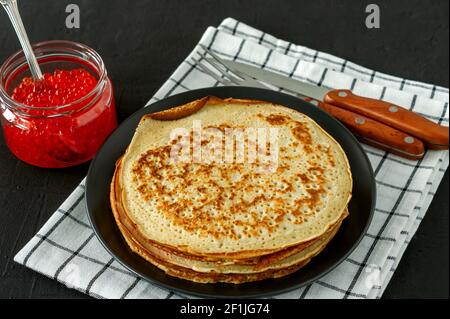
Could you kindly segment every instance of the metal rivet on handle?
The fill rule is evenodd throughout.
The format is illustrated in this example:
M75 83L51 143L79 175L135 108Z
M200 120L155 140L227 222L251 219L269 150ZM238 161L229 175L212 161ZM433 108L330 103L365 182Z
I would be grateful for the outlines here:
M342 97L346 97L347 95L348 94L344 91L339 91L338 94L338 96Z
M360 117L356 117L358 118L355 118L355 123L359 125L363 125L365 123L365 119Z
M316 106L318 106L319 105L318 101L314 100L311 100L310 103Z
M410 136L408 136L404 138L404 142L408 144L410 144L414 143L414 138Z
M389 112L390 112L394 113L398 111L398 107L393 105L389 107Z

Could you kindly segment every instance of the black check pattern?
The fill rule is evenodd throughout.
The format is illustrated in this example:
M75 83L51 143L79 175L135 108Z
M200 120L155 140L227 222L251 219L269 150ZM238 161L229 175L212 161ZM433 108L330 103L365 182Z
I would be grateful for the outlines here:
M289 298L379 298L394 272L403 253L422 220L448 165L448 152L440 151L428 152L422 161L415 162L406 160L377 149L363 145L374 169L378 191L378 200L373 221L358 248L336 269L319 280L305 287L276 297ZM229 17L217 28L208 28L200 42L211 50L225 58L264 68L292 78L329 88L336 87L353 89L356 93L408 106L416 112L444 125L448 125L448 89L441 87L399 78L364 68L349 61L278 39L266 33L248 26ZM15 257L15 261L96 298L187 298L159 288L135 276L115 261L101 246L94 236L84 209L84 180L42 228ZM199 47L193 51L155 95L148 104L183 91L204 87L221 85L203 72L190 60Z

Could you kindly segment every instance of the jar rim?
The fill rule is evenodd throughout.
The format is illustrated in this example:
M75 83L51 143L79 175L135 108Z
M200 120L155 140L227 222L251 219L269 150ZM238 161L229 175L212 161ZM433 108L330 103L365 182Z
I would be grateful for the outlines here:
M56 106L47 106L43 107L31 106L21 103L12 99L3 85L3 75L10 64L21 56L25 56L23 50L20 50L8 57L0 68L0 93L9 105L16 109L35 110L49 111L69 108L75 105L80 104L92 97L96 94L103 88L105 80L107 76L107 72L103 61L99 54L95 50L88 46L74 41L62 40L50 40L36 43L32 45L33 51L55 47L54 49L71 47L78 51L84 55L90 55L96 62L96 67L98 67L98 73L99 79L96 85L89 93L78 99L70 103ZM38 61L39 57L37 57Z

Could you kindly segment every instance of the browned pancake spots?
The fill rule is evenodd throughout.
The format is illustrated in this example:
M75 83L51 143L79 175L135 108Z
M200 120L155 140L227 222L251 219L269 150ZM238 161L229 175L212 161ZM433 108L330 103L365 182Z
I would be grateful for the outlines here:
M328 164L329 164L333 167L335 167L336 164L335 161L332 149L328 146L324 146L320 144L317 145L318 152L325 152L327 155Z
M294 121L294 126L291 130L292 133L295 138L299 141L300 141L303 146L303 148L306 153L310 153L312 152L312 148L311 146L312 142L312 138L309 132L307 125L303 123L298 121Z
M136 182L138 192L145 201L156 200L156 210L164 215L171 223L191 233L196 233L203 237L211 236L217 239L230 238L237 240L242 237L263 237L273 232L280 223L287 219L287 214L294 217L293 223L302 224L306 217L304 208L308 208L308 215L315 213L313 208L321 202L321 196L325 191L323 175L323 169L313 164L308 172L289 175L285 178L278 178L275 184L273 175L257 173L257 162L252 164L244 163L253 166L244 170L243 163L225 163L227 164L185 162L173 163L170 159L171 144L144 152L132 168L132 177ZM303 143L310 141L311 137L302 123L294 122L294 130ZM278 173L292 168L281 159ZM225 124L217 127L222 130L230 126ZM209 142L201 140L201 144Z
M303 182L301 183L307 184L309 181L309 176L308 178L307 174L303 173L300 173L296 175L300 178L300 180Z
M307 191L309 195L309 197L303 200L303 203L305 203L310 207L308 208L313 209L320 200L320 196L323 192L324 191L322 187L321 189L307 189Z
M258 114L258 117L266 120L269 124L274 125L287 125L291 127L291 131L296 140L300 142L303 146L303 148L306 153L310 153L313 151L311 146L312 144L312 138L309 132L308 126L304 123L294 120L290 117L286 115L280 114L271 114L267 116L263 116L262 114ZM294 141L292 144L293 147L298 147L299 143Z
M280 164L282 165L278 165L277 169L277 173L282 173L290 169L290 166L287 164Z
M314 166L309 169L309 174L297 174L304 186L308 196L297 200L296 199L295 203L300 206L305 205L311 210L307 213L303 213L303 215L310 215L314 213L311 211L321 203L321 195L325 194L326 190L324 186L324 179L323 177L324 169L318 166Z
M274 125L282 125L286 124L293 119L285 115L279 114L271 114L267 116L266 115L265 119L269 124Z

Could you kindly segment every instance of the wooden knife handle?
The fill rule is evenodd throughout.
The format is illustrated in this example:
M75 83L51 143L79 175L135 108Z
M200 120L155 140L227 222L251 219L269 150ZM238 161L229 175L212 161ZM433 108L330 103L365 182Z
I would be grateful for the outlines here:
M424 144L420 140L409 135L403 132L371 119L361 115L317 100L305 99L307 101L319 107L340 121L363 142L372 146L389 151L394 154L401 156L408 159L417 160L423 157L425 150Z
M449 132L448 128L437 124L429 120L422 116L397 105L383 101L359 96L354 94L349 90L332 90L324 98L324 102L331 104L368 117L416 137L422 140L430 149L448 149L449 141Z

